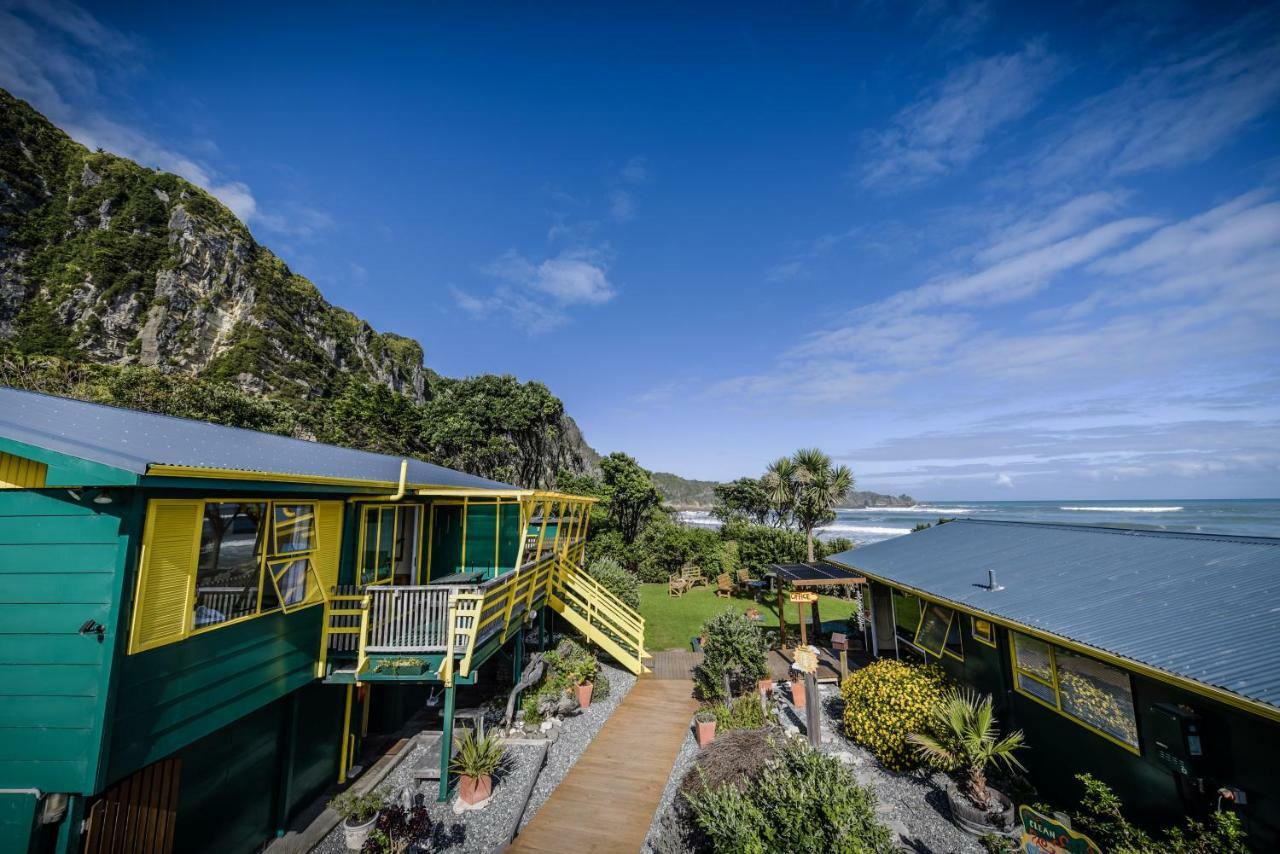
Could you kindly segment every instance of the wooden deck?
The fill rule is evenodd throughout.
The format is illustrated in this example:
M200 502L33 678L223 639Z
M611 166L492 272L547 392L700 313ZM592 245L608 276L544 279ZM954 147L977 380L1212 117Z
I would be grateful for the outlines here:
M679 650L667 650L652 654L652 672L653 678L664 680L676 679L681 680L691 679L691 672L694 667L701 663L704 653Z
M692 682L687 679L657 679L647 675L639 680L572 769L507 851L564 854L587 854L591 852L639 852L698 703L692 697Z

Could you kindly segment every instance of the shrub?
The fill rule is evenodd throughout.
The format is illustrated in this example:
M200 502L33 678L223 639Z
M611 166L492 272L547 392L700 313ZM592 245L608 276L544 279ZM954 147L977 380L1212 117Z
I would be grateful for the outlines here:
M697 695L708 700L727 699L724 684L726 674L735 669L753 683L768 675L767 654L763 634L758 626L741 612L730 608L706 622L701 629L706 640L703 646L704 659L693 671Z
M1214 812L1206 823L1188 819L1185 828L1168 828L1163 833L1163 839L1158 843L1147 833L1131 824L1122 813L1122 802L1106 784L1089 774L1080 774L1075 777L1084 787L1078 810L1072 816L1075 827L1090 837L1105 850L1119 854L1238 854L1248 854L1246 835L1236 814L1231 812Z
M555 701L571 693L576 686L589 681L594 682L602 676L597 659L591 651L571 639L563 639L555 649L542 654L545 668L542 680L532 692L527 695L522 705L526 712L525 720L534 726L545 718L543 711L554 708ZM532 708L536 714L531 718L528 711ZM600 696L593 687L593 696Z
M338 795L328 802L327 806L339 814L343 820L352 825L364 824L376 815L386 803L389 795L387 788L381 788L363 793L350 789Z
M704 786L702 791L685 795L698 828L706 835L711 850L720 854L743 852L813 852L817 854L887 854L896 850L890 831L876 822L874 793L859 786L849 771L838 760L812 750L798 740L783 746L755 777L743 780L740 785Z
M605 670L599 669L596 674L593 684L592 699L593 702L605 700L610 696L612 689L611 682Z
M523 719L526 726L536 727L540 725L545 719L539 708L539 697L537 693L527 693L522 701Z
M722 545L719 533L714 530L681 526L663 518L649 525L636 543L639 556L637 571L641 580L647 583L665 582L671 574L679 572L684 565L691 564L705 576L712 577L724 571Z
M909 665L893 659L881 659L851 674L840 687L845 702L844 725L848 736L871 751L884 766L896 770L904 770L918 765L918 759L907 740L908 734L925 730L934 708L942 698L946 686L944 672L935 665Z
M422 794L416 794L407 808L399 804L388 805L379 816L362 849L362 854L404 854L414 845L425 840L430 836L433 825Z
M606 556L595 559L589 566L589 575L627 605L634 609L638 609L640 605L639 581L635 575L624 568L619 561L611 557Z
M716 789L728 784L741 788L760 774L762 768L776 756L777 746L787 739L781 728L773 726L757 729L742 729L720 734L700 752L696 765L683 777L679 791L686 795L697 794L708 788ZM678 803L683 807L688 804L682 798Z
M1011 772L1024 767L1014 754L1025 745L1020 729L1002 738L997 730L991 695L980 697L969 691L949 690L932 710L927 732L911 733L908 738L922 760L931 766L947 772L963 772L961 790L976 807L985 811L990 808L990 796L986 781L987 767L1002 765Z
M716 704L711 710L717 723L717 734L743 729L758 729L776 721L775 715L771 712L766 713L758 695L753 693L741 696L727 703Z
M459 741L457 753L450 763L450 769L461 775L478 778L493 774L503 764L506 749L496 736L486 735L476 739L474 731L468 730Z

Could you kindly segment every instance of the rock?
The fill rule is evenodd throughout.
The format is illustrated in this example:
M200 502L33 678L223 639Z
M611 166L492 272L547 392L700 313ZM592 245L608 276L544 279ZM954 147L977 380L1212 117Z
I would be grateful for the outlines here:
M552 719L548 719L543 721L539 726L539 730L544 734L550 732L553 728L554 724Z
M80 178L82 185L86 187L95 187L101 183L101 177L91 169L87 162L83 167ZM26 150L24 145L24 151Z

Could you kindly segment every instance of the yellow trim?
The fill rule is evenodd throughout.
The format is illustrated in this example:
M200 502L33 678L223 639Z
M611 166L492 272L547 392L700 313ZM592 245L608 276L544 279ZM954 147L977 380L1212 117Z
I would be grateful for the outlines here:
M48 465L43 463L23 457L0 452L0 489L44 488L46 484Z
M1060 645L1065 648L1142 675L1164 684L1172 685L1280 723L1280 709L1201 682L1184 677L1074 641L1059 635L1029 627L952 600L940 600L967 614L979 616L999 626ZM871 573L862 568L827 558L827 562L849 569L886 585L925 596L918 588Z
M995 639L995 624L988 619L970 614L971 636L976 640L992 648L997 648L997 643ZM989 631L987 636L985 637L979 633L977 627L978 623L983 623L988 627Z
M427 569L426 578L423 583L429 583L431 579L434 541L434 532L436 521L436 506L434 502L430 505L430 519L427 543Z
M278 555L271 551L275 546L275 505L309 506L314 520L317 504L314 500L282 499L278 501L260 497L218 497L187 499L150 499L147 506L130 627L128 654L133 654L278 612L293 613L325 602L325 595L314 567L315 556L324 548L318 526L313 524L311 549ZM194 626L194 607L198 577L199 554L205 509L209 504L263 504L266 508L262 523L265 527L260 533L264 541L258 557L258 590L254 613L199 627ZM145 592L150 575L150 557L155 535L156 512L163 507L191 504L196 514L187 572L182 632L164 640L144 644L137 641L150 604ZM268 570L268 563L307 559L312 588L303 604L286 609L283 605L263 610L263 598L267 584L276 585Z
M1071 714L1062 708L1061 695L1056 654L1054 644L1048 643L1052 683L1019 666L1016 654L1016 643L1011 637L1010 652L1013 669L1013 685L1015 692L1032 700L1076 724L1136 755L1142 756L1140 745L1134 745ZM1024 675L1054 692L1056 706L1031 692L1023 689L1019 680L1019 675ZM1130 707L1134 717L1135 729L1137 721L1137 712L1133 702L1132 686L1130 685Z
M946 640L950 633L950 628L956 616L955 610L940 602L927 601L922 609L915 634L912 642L914 646L940 659L946 648ZM942 641L937 652L920 644L920 635L931 606L936 605L950 611L942 637Z
M187 477L224 480L239 480L257 482L312 484L340 486L355 486L365 488L382 488L395 490L398 484L394 481L384 481L244 470L173 465L152 464L147 467L146 475L150 476L167 477Z

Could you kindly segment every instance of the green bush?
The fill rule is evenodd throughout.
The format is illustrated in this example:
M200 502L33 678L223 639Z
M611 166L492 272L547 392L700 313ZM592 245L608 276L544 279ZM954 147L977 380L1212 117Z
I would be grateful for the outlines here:
M539 709L539 694L535 692L525 694L521 704L523 712L523 720L526 725L532 727L536 727L543 722L544 717Z
M702 662L693 669L696 693L704 700L726 699L724 680L726 672L739 671L742 677L753 683L768 676L767 651L762 630L742 612L729 608L705 623L702 628L704 657Z
M752 693L737 698L728 703L718 703L710 709L717 723L717 735L740 729L757 729L776 722L776 717L771 711L766 713L758 695Z
M882 659L852 673L840 687L845 702L844 723L847 736L871 751L883 765L894 770L904 770L919 765L919 759L906 738L910 733L924 731L929 723L932 711L942 698L946 683L944 672L935 665L911 665L892 659Z
M730 784L685 795L696 824L716 854L789 854L806 851L816 854L887 854L896 850L891 832L876 822L874 793L859 786L849 771L838 760L812 750L798 740L781 748L760 774L737 786Z
M593 702L605 700L610 696L612 689L611 682L605 670L599 669L596 674L593 684L592 699Z
M640 605L640 595L639 582L636 576L624 568L615 558L605 556L595 559L589 566L589 575L630 607L637 610Z
M1105 850L1114 854L1248 854L1246 835L1236 814L1232 812L1214 812L1205 823L1188 818L1185 828L1170 828L1163 831L1161 841L1157 842L1147 833L1131 824L1122 813L1122 802L1106 784L1089 774L1080 774L1075 776L1084 788L1078 811L1073 813L1073 825Z
M722 543L719 533L715 530L678 525L661 516L648 525L636 542L639 557L637 573L642 581L648 583L665 582L671 574L678 572L688 563L709 579L724 571Z

